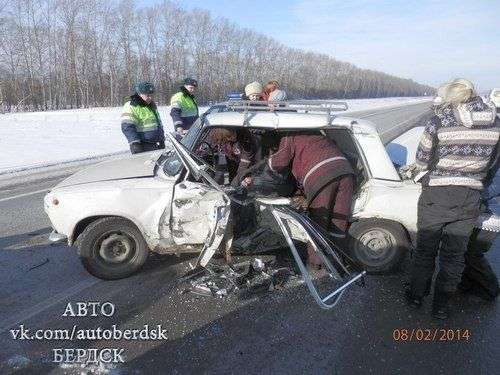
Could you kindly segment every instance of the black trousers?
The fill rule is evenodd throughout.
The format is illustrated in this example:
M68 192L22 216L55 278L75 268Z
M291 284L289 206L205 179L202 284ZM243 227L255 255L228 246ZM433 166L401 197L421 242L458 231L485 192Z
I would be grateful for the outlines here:
M410 275L410 287L413 295L421 297L430 293L432 279L435 269L435 261L439 253L439 269L435 284L436 292L443 293L451 293L455 291L461 278L464 267L464 255L467 250L468 243L480 210L480 203L481 191L459 186L437 186L435 187L424 187L418 203L417 236L417 248L414 255Z
M475 228L472 234L465 257L465 266L462 278L461 285L464 289L469 290L476 289L482 295L489 299L495 299L499 294L499 284L498 279L488 261L484 255L491 247L498 233Z

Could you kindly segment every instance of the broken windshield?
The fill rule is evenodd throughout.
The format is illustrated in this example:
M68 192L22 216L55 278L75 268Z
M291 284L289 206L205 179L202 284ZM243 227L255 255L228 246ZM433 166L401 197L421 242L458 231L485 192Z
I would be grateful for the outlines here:
M203 127L206 116L211 113L222 112L227 110L227 106L218 104L212 106L199 117L189 130L187 134L179 141L189 151L193 150L195 144ZM162 154L158 160L156 165L161 166L163 163L163 170L167 175L174 176L180 172L183 164L177 154L171 150L169 150ZM204 165L205 163L193 154L189 154Z
M157 162L158 166L163 164L163 170L167 175L174 176L178 174L182 168L183 164L176 152L172 148L162 154ZM202 128L203 116L194 123L186 135L184 136L180 142L183 145L189 150L191 150L195 143Z

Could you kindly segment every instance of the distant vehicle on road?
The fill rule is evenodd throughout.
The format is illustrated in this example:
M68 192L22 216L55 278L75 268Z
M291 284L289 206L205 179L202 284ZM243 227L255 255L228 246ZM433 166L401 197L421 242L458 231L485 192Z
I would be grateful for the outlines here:
M500 108L500 88L496 88L492 89L489 95L489 98L492 103L498 108Z

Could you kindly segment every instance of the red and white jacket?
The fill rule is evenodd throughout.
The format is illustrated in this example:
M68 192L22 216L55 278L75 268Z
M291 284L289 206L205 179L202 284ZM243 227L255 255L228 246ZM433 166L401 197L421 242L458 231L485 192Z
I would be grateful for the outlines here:
M337 177L348 174L354 174L352 167L348 161L334 142L326 137L321 135L294 135L291 133L281 138L278 151L270 156L268 164L271 170L280 173L287 172L291 166L291 172L303 190L310 202L323 187Z

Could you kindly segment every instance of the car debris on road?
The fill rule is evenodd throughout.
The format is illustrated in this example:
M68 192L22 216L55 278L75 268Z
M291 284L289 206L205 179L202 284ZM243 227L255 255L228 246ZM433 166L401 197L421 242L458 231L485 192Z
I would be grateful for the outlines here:
M222 298L234 295L245 299L252 295L269 292L286 286L286 284L293 280L298 280L298 275L289 268L285 267L277 266L273 260L269 260L266 262L261 258L255 258L252 260L243 261L232 265L221 265L212 263L203 268L191 271L180 280L181 284L189 284L182 289L182 293L191 293L196 295Z

